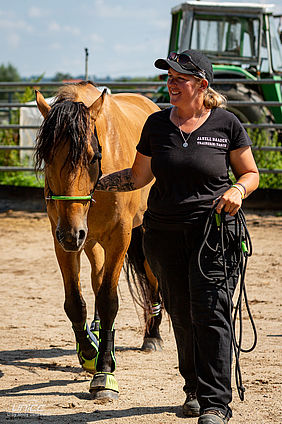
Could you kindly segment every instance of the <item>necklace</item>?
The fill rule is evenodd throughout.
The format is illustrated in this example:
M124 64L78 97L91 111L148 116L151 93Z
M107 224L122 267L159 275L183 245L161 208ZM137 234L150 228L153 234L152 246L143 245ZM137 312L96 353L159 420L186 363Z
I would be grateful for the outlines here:
M183 140L184 141L182 145L184 148L188 147L188 140L189 140L191 135L198 123L201 117L202 117L203 111L201 113L195 124L188 135L186 139L185 138L183 133L181 129L179 116L178 111L178 109L176 109L178 125L179 130Z

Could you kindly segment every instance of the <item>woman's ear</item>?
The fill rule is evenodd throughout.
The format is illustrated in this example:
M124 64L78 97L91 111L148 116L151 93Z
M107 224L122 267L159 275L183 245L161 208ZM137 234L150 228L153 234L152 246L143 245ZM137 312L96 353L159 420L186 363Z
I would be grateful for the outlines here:
M200 90L201 88L204 92L208 87L208 81L206 79L202 79L200 83Z
M202 78L200 87L203 91L207 89L209 85L208 80L204 79L203 80Z

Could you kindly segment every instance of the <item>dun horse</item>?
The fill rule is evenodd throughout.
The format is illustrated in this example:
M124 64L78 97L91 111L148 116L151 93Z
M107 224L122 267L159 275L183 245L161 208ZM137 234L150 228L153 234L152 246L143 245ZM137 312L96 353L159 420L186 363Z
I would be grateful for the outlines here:
M132 166L135 154L135 147L139 139L143 125L148 115L159 109L157 106L145 97L133 94L107 94L105 89L102 94L90 81L63 86L59 91L51 108L44 99L41 93L36 92L37 105L44 118L38 134L35 155L37 171L44 165L45 177L45 192L47 211L51 226L56 254L64 282L65 296L64 308L74 330L78 357L82 367L94 374L89 388L96 399L118 398L118 385L114 375L116 365L114 342L114 323L118 309L117 285L127 251L129 264L136 251L135 246L142 250L140 240L142 217L145 207L149 188L125 193L93 192L102 169L103 173L109 173ZM89 329L86 320L86 305L81 293L80 280L80 257L83 249L90 261L92 286L95 294L95 308L97 312ZM143 346L146 349L158 349L161 345L161 339L158 328L161 319L159 315L147 323ZM157 284L143 256L141 263L143 267L143 276L137 276L141 280L145 278L152 306L159 302ZM140 257L133 260L140 265ZM95 327L99 319L99 328Z

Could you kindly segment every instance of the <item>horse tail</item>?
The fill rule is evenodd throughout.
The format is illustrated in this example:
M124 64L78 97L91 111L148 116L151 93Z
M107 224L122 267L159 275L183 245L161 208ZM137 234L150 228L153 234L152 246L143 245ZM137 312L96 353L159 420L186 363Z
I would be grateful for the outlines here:
M140 306L141 306L144 311L146 325L154 313L154 309L155 305L160 305L161 301L158 287L154 287L155 283L149 281L144 264L145 264L145 256L143 250L143 243L144 229L142 225L141 225L132 229L131 241L126 255L123 267L128 287L134 302Z

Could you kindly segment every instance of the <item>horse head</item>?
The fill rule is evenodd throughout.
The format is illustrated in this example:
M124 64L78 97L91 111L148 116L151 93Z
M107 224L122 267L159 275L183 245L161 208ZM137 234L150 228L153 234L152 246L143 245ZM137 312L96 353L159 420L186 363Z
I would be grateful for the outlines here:
M35 168L38 172L43 166L45 173L45 194L47 205L47 212L52 224L53 233L61 247L68 252L77 252L81 250L86 240L88 231L87 220L88 211L92 201L92 196L100 174L100 162L101 156L99 143L95 131L95 120L101 109L106 91L101 94L92 84L83 82L62 87L59 91L52 106L49 106L40 92L36 92L37 106L44 118L43 122L38 132L35 153ZM93 87L93 92L91 100L91 91ZM83 91L81 96L78 92Z

